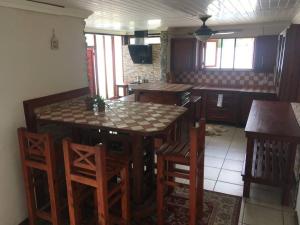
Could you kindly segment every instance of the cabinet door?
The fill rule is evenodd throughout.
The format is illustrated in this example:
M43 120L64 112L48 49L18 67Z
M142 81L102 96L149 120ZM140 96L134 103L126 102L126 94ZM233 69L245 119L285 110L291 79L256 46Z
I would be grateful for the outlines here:
M286 31L284 42L283 50L282 51L281 64L277 65L277 69L280 73L276 74L276 88L278 96L281 101L290 101L288 102L296 101L300 101L300 69L299 59L300 57L300 25L296 24L292 24ZM280 34L283 35L285 34Z
M206 116L207 120L211 121L215 121L232 123L236 124L237 123L238 101L238 95L234 93L220 92L207 92L206 97Z
M171 71L174 72L184 72L193 71L197 69L199 64L199 57L201 57L201 51L199 51L199 45L196 39L194 38L175 38L171 40Z
M256 38L255 43L255 49L254 64L254 68L256 72L261 72L270 73L274 72L274 69L276 61L277 50L278 36L260 36Z

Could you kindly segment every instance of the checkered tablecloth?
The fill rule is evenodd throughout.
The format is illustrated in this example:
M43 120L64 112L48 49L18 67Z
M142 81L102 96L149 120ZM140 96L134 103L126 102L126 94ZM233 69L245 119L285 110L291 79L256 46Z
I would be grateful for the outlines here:
M186 112L186 108L177 106L148 103L132 102L124 102L115 100L106 102L107 104L106 111L96 116L93 111L87 111L86 108L84 98L79 98L53 104L35 109L37 119L58 122L72 123L82 125L90 125L94 127L105 128L115 130L120 130L126 132L131 132L135 131L143 133L159 132L163 131L182 115Z

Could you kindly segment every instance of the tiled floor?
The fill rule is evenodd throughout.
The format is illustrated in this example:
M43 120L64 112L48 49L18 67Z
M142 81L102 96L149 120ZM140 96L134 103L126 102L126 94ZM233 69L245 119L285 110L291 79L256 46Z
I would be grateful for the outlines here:
M206 137L205 159L205 180L204 185L205 189L239 196L242 196L243 190L243 183L241 175L245 158L246 146L246 140L243 129L230 126L222 126L227 130L220 136L210 136ZM254 184L251 187L250 199L243 199L239 221L239 225L295 225L297 224L295 215L293 209L282 207L280 203L281 194L280 189Z

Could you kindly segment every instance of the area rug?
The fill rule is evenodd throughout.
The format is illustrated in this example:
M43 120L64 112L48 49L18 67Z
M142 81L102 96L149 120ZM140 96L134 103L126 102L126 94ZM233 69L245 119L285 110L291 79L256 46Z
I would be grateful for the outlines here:
M228 131L224 126L220 125L211 124L207 124L206 127L206 136L220 136L224 133Z
M196 225L238 225L241 204L242 198L240 197L209 191L205 191L204 198L204 214L203 218L198 221ZM167 199L171 206L169 206L166 215L165 225L188 225L189 218L188 203L187 199L179 196L186 193L181 192L180 194L175 197L171 197ZM155 216L154 216L133 224L140 225L156 225L156 220Z
M238 225L241 204L242 198L240 197L209 191L205 191L204 196L204 216L197 223L197 225ZM181 191L177 191L176 197L174 196L168 198L167 201L171 204L166 211L166 216L165 225L188 225L189 217L188 204L188 200L180 196L186 196L187 193L183 190L179 190ZM155 215L138 221L132 221L131 225L156 225L156 217ZM42 221L37 224L40 225L51 225L49 222ZM85 225L96 224L92 223L85 222L80 225ZM22 225L28 224L28 220L27 222L22 223ZM69 222L64 224L69 225Z

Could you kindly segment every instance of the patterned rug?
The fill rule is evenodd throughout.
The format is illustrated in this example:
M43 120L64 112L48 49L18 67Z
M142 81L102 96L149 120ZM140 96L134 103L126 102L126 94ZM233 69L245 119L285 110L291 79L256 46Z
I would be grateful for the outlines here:
M224 126L220 125L211 124L207 124L206 127L206 136L220 136L224 133L228 131L227 130Z
M205 191L204 198L204 215L202 219L197 222L197 225L238 225L241 203L242 198L240 197L214 192L209 191ZM177 197L171 197L167 199L171 206L169 206L166 215L166 221L165 225L188 225L189 218L188 203L187 199L179 196L181 195L185 195L184 191L181 191ZM156 225L156 220L154 216L134 224L138 225Z
M209 191L205 191L204 198L204 215L202 219L197 222L197 225L238 225L241 203L242 198L240 197ZM171 197L166 200L172 205L167 208L166 216L165 225L188 225L189 218L188 203L187 199L179 196L186 196L186 192L183 190L177 192L176 197ZM154 215L147 218L137 222L137 221L132 222L131 225L156 225L156 216ZM51 225L49 222L41 221L37 225ZM95 222L91 223L89 222L85 222L80 225L88 225L92 224L95 225ZM28 220L27 222L22 223L22 225L28 224ZM69 225L69 222L64 224Z

